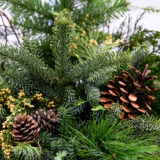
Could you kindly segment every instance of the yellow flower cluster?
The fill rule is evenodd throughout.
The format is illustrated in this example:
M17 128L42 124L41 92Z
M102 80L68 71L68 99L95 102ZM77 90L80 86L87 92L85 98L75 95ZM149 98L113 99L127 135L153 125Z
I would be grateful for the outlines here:
M20 90L20 92L18 94L18 98L20 98L20 99L24 97L25 97L25 95L24 90Z
M73 23L73 27L75 28L76 27L76 23Z
M31 99L33 102L35 100L40 102L44 101L44 97L43 99L42 94L35 94Z
M83 37L87 34L86 33L84 30L81 34L82 38Z
M88 19L89 18L89 14L86 14L85 18L83 19L86 20L82 22L82 26L83 25L87 24L85 23Z
M8 89L2 89L0 93L0 100L1 106L5 105L9 105L12 99L13 102L13 97L9 95L11 95L11 91Z
M112 35L108 35L110 36L107 36L105 41L103 42L107 45L113 44L112 39Z
M10 112L14 112L14 108L16 107L12 104L11 103L8 107L10 110Z
M107 45L120 45L118 44L123 43L124 40L122 39L117 39L114 43L112 40L112 35L108 35L110 36L107 36L105 41L103 42Z
M86 14L85 19L85 21L87 21L89 17L89 14Z
M122 39L117 39L114 43L115 45L119 45L119 44L124 42L124 40Z
M29 103L28 103L27 99L23 99L23 101L22 101L25 107L34 108L34 105L32 105Z
M6 116L6 121L2 124L3 128L8 128L12 125L13 125L12 119L9 115L7 118Z
M85 22L83 20L82 24L85 25Z
M89 41L88 49L89 48L93 45L98 46L98 42L96 40L92 39Z
M55 108L54 102L52 101L50 101L47 106L49 108Z
M77 44L73 42L72 45L76 50L77 48Z
M7 106L10 110L12 113L14 109L14 105L11 103L16 101L15 100L11 95L11 91L8 89L2 89L0 93L0 107Z
M5 130L4 130L0 132L0 136L1 146L2 151L3 150L5 158L9 160L11 155L12 149L13 151L13 146L11 144L7 144L5 141L4 136L4 134L8 134L9 133Z
M2 88L0 94L1 92L4 93L2 92L9 94L7 95L11 95L11 91L7 88L7 89L4 88L3 90Z
M76 35L75 40L78 40L78 37Z

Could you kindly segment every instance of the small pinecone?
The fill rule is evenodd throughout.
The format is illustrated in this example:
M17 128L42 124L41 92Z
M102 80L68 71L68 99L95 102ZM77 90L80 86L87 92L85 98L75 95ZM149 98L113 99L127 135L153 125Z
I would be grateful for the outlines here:
M120 116L121 119L125 119L129 117L131 119L135 119L138 115L145 114L149 115L148 114L146 110L147 109L151 110L151 107L148 105L151 104L154 100L155 102L155 97L149 94L149 92L154 91L158 90L157 89L144 84L145 81L155 79L158 77L156 76L149 76L152 70L148 70L148 65L146 65L144 70L143 73L142 73L134 67L132 66L129 68L135 73L136 77L136 81L127 71L123 70L123 76L115 76L115 80L110 80L110 84L103 86L102 90L101 91L101 96L99 101L103 106L104 104L104 108L109 109L112 105L113 102L118 102L122 105L122 109L123 111Z
M60 119L59 120L59 115L58 113L57 115L53 109L51 109L47 111L44 109L39 109L39 110L32 114L33 119L38 123L41 129L47 130L51 130L55 127L56 123L58 123Z
M37 137L40 130L40 127L39 127L37 122L30 116L25 115L21 115L16 117L15 118L13 125L12 135L15 140L18 141L24 142L28 141L32 141Z

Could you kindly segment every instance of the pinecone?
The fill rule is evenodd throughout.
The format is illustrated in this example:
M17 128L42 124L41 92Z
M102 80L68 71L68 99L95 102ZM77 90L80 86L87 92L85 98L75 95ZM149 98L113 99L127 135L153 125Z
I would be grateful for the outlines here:
M15 140L18 141L24 142L27 141L32 141L37 137L40 130L40 127L39 127L37 122L30 116L25 115L21 115L16 117L15 118L13 125L12 135Z
M56 114L54 110L52 109L51 109L47 111L44 109L39 109L39 110L32 114L33 119L38 123L41 129L48 130L52 130L55 126L58 121L59 123L60 118L59 120L59 114Z
M144 73L142 73L134 67L132 66L129 68L135 73L136 77L136 81L127 71L123 70L123 76L115 76L115 80L110 80L110 84L103 86L102 90L101 91L101 96L99 101L103 106L104 104L104 108L109 109L112 105L113 102L118 102L121 104L123 112L121 113L120 117L121 119L125 119L129 117L130 119L134 119L139 115L143 114L147 114L148 116L148 111L147 113L146 109L151 110L151 107L148 105L151 104L154 100L155 102L155 97L149 94L149 92L154 91L158 90L157 89L144 84L145 81L155 79L158 77L156 76L149 76L152 70L148 70L148 66L147 63L143 72Z

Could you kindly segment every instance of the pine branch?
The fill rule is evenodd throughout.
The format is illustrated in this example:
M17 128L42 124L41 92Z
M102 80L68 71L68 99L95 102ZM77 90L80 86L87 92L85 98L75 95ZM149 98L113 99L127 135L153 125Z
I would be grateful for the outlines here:
M77 154L78 159L87 159L87 157L89 157L94 160L99 159L111 159L115 158L121 160L125 159L129 159L140 158L145 159L148 157L152 158L151 157L155 156L157 158L160 156L155 154L158 150L158 146L156 144L155 146L157 135L150 134L149 138L146 133L142 135L135 135L136 130L130 127L126 127L123 123L117 121L117 120L110 124L110 120L108 116L108 115L103 119L101 119L98 123L95 119L95 117L87 124L80 130L75 129L71 127L71 135L74 136L74 141L73 145Z

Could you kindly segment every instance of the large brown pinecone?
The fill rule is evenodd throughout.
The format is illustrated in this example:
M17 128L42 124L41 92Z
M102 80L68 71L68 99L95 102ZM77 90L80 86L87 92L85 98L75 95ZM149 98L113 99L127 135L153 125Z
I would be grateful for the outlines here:
M55 128L56 123L59 122L60 118L59 120L59 114L56 114L54 110L52 109L51 109L47 111L44 109L39 109L39 110L32 114L32 116L34 119L39 125L41 129L48 130L53 130L51 129Z
M157 89L144 84L145 81L158 78L156 77L158 76L149 76L152 70L148 70L148 66L147 63L143 72L144 73L142 73L134 67L132 66L129 68L135 73L136 77L135 80L127 71L123 70L123 76L115 76L115 80L110 80L110 84L103 86L101 90L101 96L99 101L103 106L104 104L104 108L109 109L113 102L118 102L121 104L123 112L121 113L120 118L123 119L129 118L132 119L136 118L138 115L145 114L149 115L148 114L146 110L147 109L151 110L151 107L148 105L151 104L155 99L155 97L150 94L149 93L149 92L154 91L158 90Z
M37 122L30 116L25 115L22 115L15 117L15 119L13 124L12 137L17 141L25 142L28 141L32 141L37 137L40 130L40 127L39 127Z

